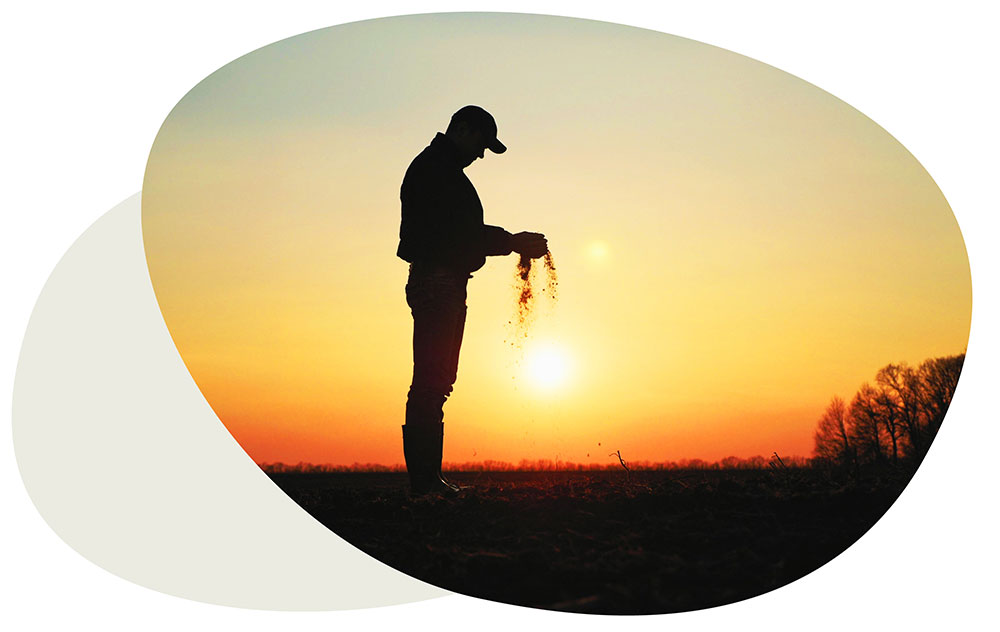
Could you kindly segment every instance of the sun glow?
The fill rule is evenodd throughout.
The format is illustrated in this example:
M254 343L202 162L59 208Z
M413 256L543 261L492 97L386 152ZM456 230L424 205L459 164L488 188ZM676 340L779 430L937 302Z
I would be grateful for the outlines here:
M609 252L608 245L602 241L595 241L588 244L587 251L588 257L595 262L603 262L608 258Z
M550 390L563 386L568 381L570 365L567 356L563 350L553 345L545 345L534 348L530 351L527 358L528 373L533 384L546 390Z

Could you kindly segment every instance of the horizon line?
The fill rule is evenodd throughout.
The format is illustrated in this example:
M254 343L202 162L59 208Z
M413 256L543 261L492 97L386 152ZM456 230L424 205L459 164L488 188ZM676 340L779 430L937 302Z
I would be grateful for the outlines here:
M658 461L625 461L625 466L621 463L584 463L569 461L542 459L531 460L523 459L518 462L487 460L442 463L442 470L455 472L472 471L609 471L697 469L758 469L772 467L803 467L809 465L818 458L795 455L780 456L775 451L769 458L759 455L744 458L732 456L713 461L698 458ZM295 472L406 472L405 463L388 464L369 462L355 462L351 464L314 463L301 461L293 464L278 461L255 463L259 468L268 473Z

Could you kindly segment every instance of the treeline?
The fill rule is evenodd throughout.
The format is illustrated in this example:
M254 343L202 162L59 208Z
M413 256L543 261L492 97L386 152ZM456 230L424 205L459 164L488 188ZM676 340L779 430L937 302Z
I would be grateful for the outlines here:
M718 461L707 461L699 458L660 462L642 461L626 461L627 468L632 471L693 470L749 469L766 469L777 465L789 467L803 467L808 465L809 460L803 457L791 456L766 458L760 455L747 458L731 456ZM560 460L522 460L515 464L506 462L490 461L455 463L445 463L443 469L450 471L474 472L479 471L526 471L530 472L563 471L595 471L624 470L616 455L612 462L604 464L567 462Z
M779 456L775 454L768 458L759 455L746 458L731 456L718 461L711 462L700 459L683 459L679 461L652 462L648 461L626 462L628 469L634 471L690 470L759 470L780 467L807 467L811 460L797 456ZM561 460L522 460L517 463L489 460L459 463L449 462L443 464L443 470L453 472L504 472L609 471L614 470L625 471L616 457L613 463L603 464L566 462ZM342 465L300 463L293 465L281 463L262 463L258 466L267 473L324 473L347 472L406 472L404 464L389 465L362 463Z
M280 462L274 463L260 463L256 464L267 474L280 473L320 473L343 472L406 472L405 465L400 464L388 466L380 464L364 463L366 464L356 463L349 465L315 464L301 462L291 465Z
M814 437L814 456L817 461L847 466L906 462L915 466L922 460L941 425L955 392L965 358L964 354L928 359L915 368L904 363L887 365L878 371L873 383L864 382L849 403L837 396L833 397L819 421Z

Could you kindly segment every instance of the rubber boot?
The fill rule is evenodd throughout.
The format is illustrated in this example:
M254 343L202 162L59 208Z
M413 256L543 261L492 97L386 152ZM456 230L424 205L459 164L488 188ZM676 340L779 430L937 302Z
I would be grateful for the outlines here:
M432 493L451 495L457 494L459 490L456 486L450 485L441 479L440 472L442 449L442 424L423 426L404 424L402 427L404 455L412 494L417 495Z
M445 485L452 489L452 493L457 493L469 487L458 485L448 480L443 474L441 467L443 456L443 423L439 423L438 426L435 460L437 464L437 469L436 474L438 479Z

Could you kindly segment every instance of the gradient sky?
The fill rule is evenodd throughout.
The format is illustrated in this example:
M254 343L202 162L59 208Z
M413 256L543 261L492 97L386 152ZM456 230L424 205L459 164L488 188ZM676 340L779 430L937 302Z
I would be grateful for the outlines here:
M217 71L190 91L168 116L152 148L143 187L143 235L154 291L181 356L220 419L256 462L402 463L400 426L411 369L411 320L403 293L408 265L397 257L400 182L408 164L461 105L477 103L494 113L508 153L478 161L466 170L483 200L487 223L546 233L559 271L559 301L541 305L527 341L511 346L516 256L492 259L470 280L468 320L456 390L446 405L445 461L546 459L609 464L616 449L629 461L811 454L815 423L833 394L849 398L881 365L964 352L971 313L971 284L966 251L955 219L940 191L918 162L884 130L842 101L791 75L728 51L652 31L583 20L507 14L446 14L374 20L307 33L254 51Z

